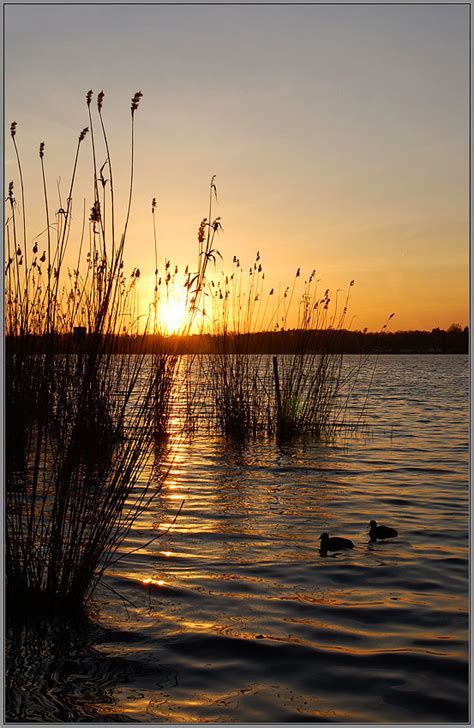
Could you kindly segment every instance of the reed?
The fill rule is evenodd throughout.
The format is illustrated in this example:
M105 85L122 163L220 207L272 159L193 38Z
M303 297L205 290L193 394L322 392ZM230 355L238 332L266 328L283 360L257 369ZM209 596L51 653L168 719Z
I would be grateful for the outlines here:
M280 440L309 434L319 438L330 435L337 425L342 410L338 405L342 386L343 354L338 351L338 333L343 330L349 302L349 292L354 282L350 283L342 309L338 306L338 291L331 309L331 294L328 288L321 297L318 291L318 282L314 270L305 282L298 306L298 319L295 334L294 353L286 357L280 369L275 356L274 361L274 378L276 398L276 433ZM295 288L295 283L302 273L298 267L289 298L290 302L284 308L281 325L285 326Z
M154 352L147 360L142 344L150 330L150 316L140 331L135 293L141 273L137 267L126 277L124 255L133 194L135 118L142 94L138 91L131 100L131 155L128 199L122 231L118 233L114 185L107 130L103 112L104 92L97 95L98 135L94 130L91 90L86 97L89 125L78 134L67 198L52 219L48 190L44 142L39 147L46 227L46 247L27 239L26 217L16 122L11 128L21 182L21 202L15 200L13 182L8 186L6 226L5 311L6 339L6 499L6 571L7 601L12 609L31 608L48 613L81 608L90 596L137 518L161 485L156 476L142 477L143 469L153 447L164 428L175 369L175 360ZM91 141L93 186L93 203L87 220L84 213L80 235L72 227L72 214L77 167L86 137ZM133 354L115 354L117 332L128 335L133 344ZM105 151L106 159L98 172L98 158Z
M212 315L210 323L212 334L218 339L218 351L205 360L204 375L213 398L213 413L220 432L231 439L244 439L250 435L255 436L268 426L268 412L261 405L262 388L264 384L264 356L250 353L251 334L262 325L261 299L265 276L258 252L254 263L244 272L238 258L234 255L232 272L218 280L212 279L210 292Z
M262 433L268 435L275 434L280 441L306 435L319 438L331 435L342 422L347 411L348 397L360 370L360 364L345 370L339 344L347 316L352 280L341 303L338 290L332 303L329 289L320 294L314 270L304 282L299 267L291 284L275 293L275 288L267 285L261 260L258 252L253 265L244 270L238 257L234 255L232 272L211 283L212 317L210 327L216 351L206 359L204 375L213 399L213 419L222 434L233 439L242 439ZM273 352L273 357L260 353L265 332L274 329L273 346L279 333L284 334L291 351L284 355Z

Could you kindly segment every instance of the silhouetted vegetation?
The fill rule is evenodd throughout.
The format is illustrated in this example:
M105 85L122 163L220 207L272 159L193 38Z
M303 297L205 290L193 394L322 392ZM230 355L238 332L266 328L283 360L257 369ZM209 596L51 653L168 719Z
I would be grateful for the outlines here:
M206 387L212 405L206 416L208 425L233 440L264 433L285 440L304 435L327 437L344 421L348 399L362 369L376 366L366 354L407 353L467 353L469 331L454 324L447 331L415 332L355 332L344 329L352 280L341 302L328 290L319 293L315 271L304 281L298 267L291 285L283 290L267 289L260 254L245 272L235 255L231 274L210 280L207 269L220 257L214 242L222 224L213 213L213 200L218 197L214 177L210 181L208 215L199 225L197 271L185 270L187 317L178 335L165 336L157 323L164 291L167 298L175 276L168 261L159 275L155 221L156 199L152 201L155 277L154 295L144 324L137 308L137 286L142 273L136 267L126 276L124 255L133 194L135 117L142 95L138 91L131 100L131 163L127 201L122 229L118 231L112 163L103 112L104 92L98 93L95 120L91 112L92 90L86 94L88 124L78 136L67 196L53 215L49 198L43 141L39 151L46 228L40 240L28 238L24 188L16 121L9 129L17 161L21 195L17 201L11 181L6 200L5 332L6 336L6 554L7 604L13 609L27 605L45 613L82 608L107 569L118 558L116 554L135 521L159 489L166 469L169 423L178 385L182 388L186 412L184 426L191 434L197 426L195 378L188 377L193 357L183 359L182 354L210 355L197 357L198 381ZM72 230L72 211L78 162L86 137L91 143L93 203L79 235ZM359 354L358 362L343 370L343 354ZM190 335L191 323L201 317L201 333ZM297 311L297 325L289 329L292 303ZM153 453L155 463L144 479L141 474Z
M467 354L469 350L469 329L455 326L447 329L434 328L430 331L418 331L375 332L340 330L336 332L329 330L320 331L314 330L305 332L308 348L316 353L324 348L331 340L331 351L344 354ZM114 353L134 353L139 350L148 353L157 352L182 354L223 354L226 350L250 354L291 354L297 352L301 342L302 331L297 329L280 331L268 331L245 334L245 338L229 332L225 335L205 333L163 336L164 335L147 335L139 341L134 336L122 335L114 336L110 344ZM54 344L55 350L59 352L68 348L72 339L72 334L56 337ZM29 345L34 349L40 350L42 345L37 337L31 336ZM83 345L86 349L90 336L86 336ZM13 339L10 346L16 346Z
M150 315L139 334L136 289L141 272L137 267L126 277L124 255L134 182L134 123L142 94L138 91L131 100L131 161L128 197L123 226L118 233L112 164L103 112L104 92L97 94L98 137L94 131L91 90L86 97L89 125L79 133L67 197L53 217L51 213L45 167L45 143L39 145L46 225L44 246L28 240L22 170L16 138L18 125L13 121L10 131L18 163L21 195L19 202L14 195L14 182L10 182L7 195L5 293L6 367L6 582L8 611L28 609L43 613L81 610L111 563L138 515L147 507L162 483L158 467L142 479L143 468L157 442L163 443L170 409L170 396L179 363L175 352L162 353L155 348L158 330L152 316L159 303L157 286ZM91 141L94 198L88 221L84 216L81 235L72 231L72 210L78 160L87 136ZM201 255L198 276L189 294L190 309L197 308L207 261ZM119 330L132 345L133 357L118 349L116 335ZM146 333L153 333L152 347L145 352ZM159 447L161 465L166 462L166 449ZM65 260L74 260L74 269L66 268ZM104 153L106 158L99 170L98 157ZM72 251L71 238L78 242Z

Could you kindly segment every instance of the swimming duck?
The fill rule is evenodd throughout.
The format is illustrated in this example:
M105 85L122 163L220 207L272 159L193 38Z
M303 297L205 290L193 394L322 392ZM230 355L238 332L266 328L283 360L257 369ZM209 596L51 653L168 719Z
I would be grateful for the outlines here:
M383 539L397 537L399 532L395 529L382 525L377 525L376 520L371 520L369 526L369 534L371 542L377 539Z
M320 550L324 553L328 551L337 551L345 549L351 549L355 547L352 541L348 539L339 537L329 537L328 533L323 533L320 537Z

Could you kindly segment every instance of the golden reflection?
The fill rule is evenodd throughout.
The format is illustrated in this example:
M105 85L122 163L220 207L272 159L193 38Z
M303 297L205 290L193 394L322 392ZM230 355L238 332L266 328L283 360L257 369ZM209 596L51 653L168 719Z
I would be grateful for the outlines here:
M145 577L147 578L142 578L140 579L141 583L145 584L146 585L151 585L163 587L164 586L170 586L170 584L164 580L162 579L157 579L153 577Z
M149 691L138 693L135 699L128 695L122 699L120 693L114 696L118 703L113 706L98 706L98 712L103 715L118 713L118 709L122 713L143 716L144 721L150 716L160 718L169 723L188 723L204 722L223 723L228 716L228 708L237 708L242 695L258 695L259 689L258 684L251 684L242 688L221 692L210 692L204 695L182 699L178 703L166 689L161 692ZM302 712L303 716L313 716L347 721L355 719L362 723L362 716L354 711L349 712L342 709L336 710L321 710L320 701L305 695L304 702L306 709ZM279 685L276 689L278 699L283 700L283 704L292 703L294 699L292 691ZM215 708L209 720L201 720L199 709L206 708ZM220 712L221 708L227 708L226 713Z
M207 621L182 620L180 623L181 627L189 628L192 630L200 630L202 631L217 630L218 626L215 622Z
M139 697L138 693L136 699L121 700L119 695L114 697L118 698L117 702L116 713L119 709L120 713L140 714L141 713L146 714L150 702L150 698L143 698L141 694ZM101 712L107 712L106 710Z
M184 559L188 560L201 559L201 555L190 552L180 551L162 550L158 552L158 554L167 558L167 559L172 557L178 559Z

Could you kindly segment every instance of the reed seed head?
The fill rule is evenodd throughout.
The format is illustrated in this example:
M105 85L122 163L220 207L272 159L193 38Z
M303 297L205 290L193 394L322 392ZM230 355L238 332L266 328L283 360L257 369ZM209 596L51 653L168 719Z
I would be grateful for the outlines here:
M14 120L11 124L10 129L10 133L12 137L13 138L14 138L16 134L17 122L15 121Z
M39 148L39 157L42 159L44 156L45 143L43 142L41 142Z
M103 105L103 101L105 96L105 94L103 90L98 94L97 101L97 107L100 114Z
M140 101L143 95L144 94L140 91L136 92L132 98L131 103L131 109L132 117L138 108Z
M85 137L89 130L88 127L85 127L81 132L79 136L79 143L81 143Z
M100 204L98 200L96 200L93 205L91 209L90 220L91 222L96 223L100 222L101 218L100 209Z
M200 243L204 242L205 236L205 228L207 224L207 218L205 218L201 221L200 226L198 232L198 242Z
M214 181L216 177L216 175L213 175L211 179L210 186L210 188L211 194L213 190L215 197L217 202L217 188Z
M92 97L93 93L92 89L88 91L86 95L86 102L88 107L90 107Z

